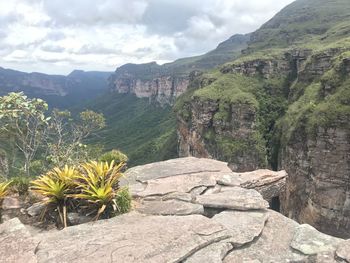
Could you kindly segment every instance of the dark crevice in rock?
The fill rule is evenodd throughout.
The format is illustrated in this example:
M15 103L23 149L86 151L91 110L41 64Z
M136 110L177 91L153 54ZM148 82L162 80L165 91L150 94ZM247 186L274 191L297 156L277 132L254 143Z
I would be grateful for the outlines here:
M280 200L279 196L276 196L272 198L270 202L269 201L270 209L271 209L277 212L280 212Z
M206 248L206 247L215 243L217 243L226 239L229 239L230 237L229 235L225 235L225 236L218 237L208 241L204 243L193 249L187 253L182 257L175 261L173 262L176 263L185 263L188 258L193 255L197 252L201 250L202 249Z
M227 209L221 208L223 209L218 208L204 207L204 211L203 216L210 218L214 217L215 215L227 210L229 209Z

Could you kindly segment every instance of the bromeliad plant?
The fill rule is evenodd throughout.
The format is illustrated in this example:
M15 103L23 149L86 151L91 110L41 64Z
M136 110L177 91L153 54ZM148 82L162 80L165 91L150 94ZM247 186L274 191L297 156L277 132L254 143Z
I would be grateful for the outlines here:
M1 182L0 185L0 203L1 205L1 201L6 197L4 196L7 196L9 192L9 187L12 182L10 181L8 182Z
M61 222L64 227L67 227L67 202L70 194L72 194L75 186L75 180L79 173L74 167L65 166L64 169L55 168L51 171L35 180L31 183L32 185L31 190L48 198L44 202L48 205L52 204L52 205L56 206L59 216Z
M67 210L80 213L84 212L84 215L93 213L96 214L95 220L99 219L102 215L107 218L119 213L124 213L129 211L131 206L131 198L128 189L119 187L119 181L123 174L121 173L124 163L115 165L113 160L111 163L105 162L98 162L93 161L82 164L79 169L67 166L63 169L56 168L32 182L31 190L47 197L46 204L54 204L58 212L61 223L65 228L67 225Z
M96 221L105 211L108 218L111 213L119 211L118 207L121 205L117 203L116 197L117 197L120 190L119 186L119 181L122 176L121 170L125 163L120 163L115 166L113 160L110 164L107 162L98 162L92 161L82 164L82 173L78 176L79 182L77 185L80 190L80 193L74 195L74 198L81 199L82 201L86 201L96 206L97 210L96 217Z

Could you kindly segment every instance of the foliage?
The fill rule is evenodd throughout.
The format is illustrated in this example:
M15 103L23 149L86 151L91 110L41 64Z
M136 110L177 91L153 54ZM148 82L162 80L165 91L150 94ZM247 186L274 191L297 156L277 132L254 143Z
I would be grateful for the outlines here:
M116 166L113 160L111 163L90 161L83 164L78 168L72 167L66 165L63 169L55 168L31 182L31 190L43 196L47 197L46 203L49 208L51 204L57 212L61 223L65 228L67 225L67 211L71 210L82 213L95 213L97 220L100 216L109 217L118 213L123 213L129 211L130 207L131 199L127 188L119 188L119 180L124 175L120 172L125 163L120 163Z
M8 181L10 182L0 182L0 203L2 199L7 195L8 195L10 188L10 184L11 186L12 181Z
M96 136L88 138L86 142L89 144L102 143L106 150L119 149L129 157L128 165L129 167L156 161L177 157L176 146L177 140L175 122L176 124L175 114L168 105L163 108L149 103L148 99L140 99L133 95L127 94L108 94L108 96L101 97L86 106L94 110L100 110L106 117L107 127L97 132Z
M87 138L99 130L105 127L105 119L103 115L90 110L83 111L79 115L79 119L75 120L71 117L71 113L67 110L61 111L57 109L53 109L51 116L52 116L48 126L46 141L47 160L52 164L57 166L61 166L65 164L76 164L80 162L85 161L91 157L90 154L89 147L83 143L83 140Z
M31 190L35 192L48 198L45 202L48 204L56 205L60 220L63 226L67 228L67 199L69 194L71 194L76 185L74 180L78 175L77 170L73 167L65 166L63 169L55 168L53 170L31 182L32 185Z
M110 151L105 153L99 157L99 161L104 162L111 163L113 160L116 164L123 163L127 163L128 159L128 158L125 154L118 150L113 149L113 150Z
M17 193L21 196L27 195L28 191L29 191L30 183L31 179L26 176L18 176L14 177L11 177L12 185L11 183L11 188L13 191Z
M45 112L47 111L48 107L47 103L40 99L30 99L21 92L19 93L10 93L6 96L0 97L0 114L1 132L6 134L8 137L13 139L18 150L21 151L24 157L24 169L28 177L30 174L30 165L37 152L45 134L45 129L49 119L45 117Z

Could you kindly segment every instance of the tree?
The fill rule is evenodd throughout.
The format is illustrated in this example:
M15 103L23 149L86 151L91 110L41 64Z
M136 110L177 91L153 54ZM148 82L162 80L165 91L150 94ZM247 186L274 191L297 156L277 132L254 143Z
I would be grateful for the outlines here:
M21 92L19 93L10 93L6 96L0 97L0 132L9 138L13 139L15 145L22 153L24 157L24 171L28 177L30 174L30 163L34 158L41 143L44 137L49 118L46 118L45 113L48 109L48 106L46 102L40 99L30 99Z
M62 111L55 109L51 113L51 118L49 122L48 130L46 138L47 147L47 155L53 165L62 166L66 164L75 164L75 163L88 160L89 155L88 147L83 143L84 139L90 136L95 132L105 127L105 119L103 115L90 110L83 111L79 114L79 118L76 120L73 119L70 112L66 110Z

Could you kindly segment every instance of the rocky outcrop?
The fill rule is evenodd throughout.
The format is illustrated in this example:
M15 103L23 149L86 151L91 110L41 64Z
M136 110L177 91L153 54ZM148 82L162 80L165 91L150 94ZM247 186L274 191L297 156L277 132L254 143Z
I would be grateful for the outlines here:
M318 229L324 232L343 237L350 238L350 194L349 190L350 180L350 155L350 133L348 129L338 128L318 128L317 135L314 139L301 130L295 132L295 135L288 146L284 149L282 159L282 166L287 170L290 175L287 180L287 185L286 194L283 198L282 205L282 212L295 220L313 225Z
M173 104L176 98L187 90L189 82L188 78L184 78L171 76L161 76L150 79L150 80L138 78L138 76L126 72L111 81L110 84L111 90L118 93L135 94L139 98L149 98L150 102L155 101L162 105Z
M290 64L288 60L280 59L257 59L253 60L249 60L244 62L233 62L235 63L225 65L221 67L220 71L225 74L232 73L236 73L252 77L262 77L266 79L283 74L288 74L291 69Z
M219 44L217 48L203 55L194 57L179 59L173 62L160 65L155 62L140 64L126 64L117 68L115 72L109 79L109 87L112 92L134 94L139 98L147 98L152 102L158 103L162 106L167 105L173 105L177 97L184 93L188 88L191 78L190 74L193 72L204 71L215 68L217 66L227 62L239 56L242 49L246 48L248 42L250 38L249 34L244 35L236 34L227 40Z
M253 140L256 124L256 109L250 105L244 104L227 104L226 112L223 113L218 101L214 100L204 100L194 97L190 102L189 108L190 110L190 116L187 120L178 113L177 119L178 143L178 152L180 157L190 156L199 157L211 158L228 161L232 170L241 172L254 170L264 166L261 156L255 148L256 143ZM229 118L221 118L220 114L225 114ZM224 143L232 145L232 147L223 147Z
M299 224L267 208L268 204L256 190L242 188L243 184L248 187L270 186L281 180L285 179L286 175L283 171L277 173L265 170L239 174L231 172L226 163L208 159L190 158L178 159L136 167L127 171L123 184L129 181L132 193L135 197L135 211L111 219L69 227L61 231L37 232L28 230L18 219L12 219L0 225L0 248L0 262L7 262L136 262L149 263L178 262L191 263L208 262L212 263L263 262L326 262L312 260L327 257L335 262L343 262L350 256L347 252L348 242L320 233L310 226Z

